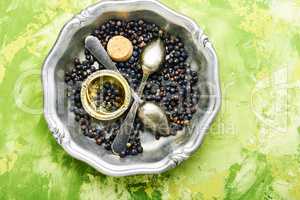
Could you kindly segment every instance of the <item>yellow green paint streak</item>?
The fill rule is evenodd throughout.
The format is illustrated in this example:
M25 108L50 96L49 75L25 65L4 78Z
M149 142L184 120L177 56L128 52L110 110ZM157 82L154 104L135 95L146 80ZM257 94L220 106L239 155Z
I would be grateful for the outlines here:
M263 199L274 200L300 200L300 81L300 3L296 1L259 0L255 1L217 0L162 0L166 5L196 20L209 36L218 53L223 97L222 109L200 149L189 159L176 168L160 175L145 175L120 178L106 177L85 164L70 157L58 146L50 134L42 114L42 95L39 71L61 28L72 16L97 0L52 0L48 1L38 0L1 0L0 5L0 170L0 199L118 199L141 200L214 200L219 199L238 200L259 200ZM16 84L26 73L30 74L21 81L21 87L16 89ZM21 101L16 103L15 96ZM26 109L19 105L25 105Z

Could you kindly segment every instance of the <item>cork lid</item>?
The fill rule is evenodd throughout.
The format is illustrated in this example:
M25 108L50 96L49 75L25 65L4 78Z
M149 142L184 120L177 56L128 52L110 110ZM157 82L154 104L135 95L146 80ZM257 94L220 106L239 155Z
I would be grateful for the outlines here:
M107 45L107 51L110 56L114 61L121 62L127 61L132 55L133 51L133 46L130 40L125 37L121 36L113 36L109 41Z

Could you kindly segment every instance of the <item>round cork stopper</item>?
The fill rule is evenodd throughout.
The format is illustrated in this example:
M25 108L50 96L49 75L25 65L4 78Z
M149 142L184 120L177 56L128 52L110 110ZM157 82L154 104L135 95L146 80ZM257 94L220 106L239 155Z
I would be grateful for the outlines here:
M130 40L122 36L113 36L109 41L107 45L107 51L110 56L114 61L121 62L127 61L132 55L133 51L133 46Z

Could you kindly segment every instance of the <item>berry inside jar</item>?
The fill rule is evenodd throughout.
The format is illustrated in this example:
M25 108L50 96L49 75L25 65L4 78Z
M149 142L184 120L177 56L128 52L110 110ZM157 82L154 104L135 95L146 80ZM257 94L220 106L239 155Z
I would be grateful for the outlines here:
M112 83L107 82L103 84L103 87L99 87L96 91L96 94L94 98L95 105L98 110L101 110L102 107L106 112L114 112L120 108L123 102L124 96L121 92L121 90L116 84L112 84Z
M140 62L141 55L145 47L158 38L163 41L165 48L165 56L160 66L159 70L150 75L144 90L143 94L140 98L144 101L154 103L160 107L166 115L169 125L171 137L188 126L197 110L200 97L200 90L198 82L198 73L191 69L187 51L181 38L164 30L157 25L143 20L127 21L115 19L116 20L110 20L98 26L91 34L99 39L102 45L107 49L112 38L116 36L121 36L131 43L126 42L129 46L122 47L120 43L114 41L116 45L111 49L118 49L117 46L128 49L129 55L126 51L116 54L109 52L110 56L118 56L118 61L114 60L116 67L126 79L133 90L137 91L142 80L143 74L142 68ZM84 51L84 58L74 58L74 67L65 73L65 81L67 86L70 109L75 115L75 120L80 127L82 134L94 140L99 145L103 146L106 150L111 151L111 146L127 113L121 116L120 118L109 123L104 123L91 117L83 108L80 97L81 85L86 78L97 71L106 69L86 48ZM102 107L111 112L116 111L121 105L121 96L119 88L114 85L106 82L101 89L100 87L95 97L96 107ZM143 152L143 147L140 137L147 128L137 116L134 121L133 128L127 146L127 150L122 153L121 157L125 157L129 155L137 155ZM155 138L158 140L163 136L158 133L153 133Z

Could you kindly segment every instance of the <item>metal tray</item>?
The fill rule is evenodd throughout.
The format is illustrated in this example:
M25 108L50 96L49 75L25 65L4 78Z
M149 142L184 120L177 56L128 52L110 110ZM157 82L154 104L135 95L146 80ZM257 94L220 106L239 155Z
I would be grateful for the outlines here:
M44 113L50 130L57 141L71 156L85 162L105 174L113 176L124 176L138 174L147 174L160 173L175 167L190 156L201 144L206 132L220 108L221 100L218 72L218 66L216 54L212 46L207 37L199 27L191 20L171 10L157 1L153 0L127 0L113 1L105 0L84 10L65 25L44 64L42 74L44 94ZM72 67L72 59L76 56L83 57L84 43L85 37L99 24L116 17L128 20L139 18L156 23L157 24L173 34L181 36L189 53L190 61L193 69L198 70L200 78L201 96L197 113L193 117L191 126L175 136L163 138L157 141L152 135L146 132L141 135L142 144L144 148L144 152L136 156L129 156L122 159L105 150L94 142L81 134L72 114L68 108L68 102L66 96L66 85L64 82L64 71Z

